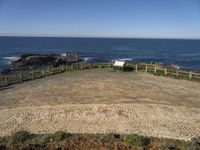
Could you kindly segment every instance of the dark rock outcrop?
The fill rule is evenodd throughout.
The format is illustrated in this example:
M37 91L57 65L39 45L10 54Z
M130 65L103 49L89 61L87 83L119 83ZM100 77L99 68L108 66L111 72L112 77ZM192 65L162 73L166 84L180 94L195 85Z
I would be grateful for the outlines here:
M34 67L48 66L52 66L54 67L65 64L66 62L65 58L62 57L62 56L54 54L49 55L33 54L26 54L28 55L23 55L17 60L12 62L13 66L18 67L16 68L27 67L31 67L36 68Z

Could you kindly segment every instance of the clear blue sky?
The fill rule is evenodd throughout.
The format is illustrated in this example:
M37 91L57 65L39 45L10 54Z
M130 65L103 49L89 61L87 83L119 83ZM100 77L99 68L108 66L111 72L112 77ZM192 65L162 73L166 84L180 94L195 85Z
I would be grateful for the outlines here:
M70 36L93 37L136 37L169 38L200 38L200 0L0 0L0 35L31 36Z

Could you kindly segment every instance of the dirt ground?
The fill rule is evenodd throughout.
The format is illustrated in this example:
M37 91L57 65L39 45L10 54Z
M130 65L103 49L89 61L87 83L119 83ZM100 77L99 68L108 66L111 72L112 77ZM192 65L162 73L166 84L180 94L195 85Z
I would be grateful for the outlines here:
M13 86L6 89L0 89L0 135L3 136L19 130L27 130L34 133L48 133L60 130L75 133L106 133L110 132L119 133L134 133L144 135L189 140L193 137L200 136L200 84L195 82L155 76L143 73L123 72L115 72L99 70L85 70L79 71L69 72L40 79Z

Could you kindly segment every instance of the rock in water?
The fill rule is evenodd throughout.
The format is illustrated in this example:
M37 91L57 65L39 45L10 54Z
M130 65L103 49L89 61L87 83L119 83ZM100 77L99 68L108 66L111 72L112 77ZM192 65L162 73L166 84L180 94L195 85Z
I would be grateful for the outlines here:
M34 54L26 54L28 55L23 55L17 60L12 62L13 65L18 68L23 67L30 67L47 66L58 66L66 63L65 59L62 59L64 58L60 56L55 54L48 55Z

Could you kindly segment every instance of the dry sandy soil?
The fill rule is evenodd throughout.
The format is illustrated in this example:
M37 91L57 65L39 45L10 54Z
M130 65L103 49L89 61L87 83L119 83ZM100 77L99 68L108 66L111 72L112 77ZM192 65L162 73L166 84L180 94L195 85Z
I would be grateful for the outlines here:
M34 133L48 133L62 130L63 131L75 133L106 133L110 132L121 133L134 133L144 135L180 139L189 140L193 137L200 136L200 84L195 82L173 79L165 77L159 77L143 73L133 73L115 72L99 70L86 70L82 71L69 72L32 81L0 90L0 136L8 135L19 130L27 130Z

